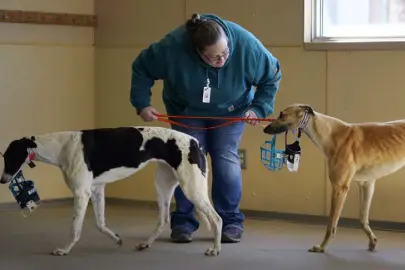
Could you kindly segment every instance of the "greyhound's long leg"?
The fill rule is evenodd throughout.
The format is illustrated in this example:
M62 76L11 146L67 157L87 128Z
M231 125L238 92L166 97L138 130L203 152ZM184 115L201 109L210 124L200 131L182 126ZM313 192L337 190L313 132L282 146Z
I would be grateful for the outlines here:
M375 248L377 244L377 239L373 232L372 231L369 225L369 212L375 188L375 181L369 181L358 187L362 190L362 197L360 203L360 221L362 226L362 230L365 232L369 239L369 245L368 250L372 252Z
M180 185L186 197L195 206L196 214L205 222L208 229L213 231L214 237L214 241L213 246L205 250L205 255L210 256L218 256L221 250L221 235L223 224L223 220L215 210L211 203L209 199L208 190L208 181L206 177L202 175L200 170L196 167L192 167L189 171L194 173L190 176L185 174L179 178Z
M116 242L118 246L122 246L122 241L120 237L105 225L105 185L99 185L97 186L92 187L92 193L91 198L96 221L97 227L102 233L108 236Z
M90 188L83 189L78 190L74 191L74 209L72 225L71 230L71 235L69 241L64 248L58 248L53 251L52 255L62 256L64 255L68 255L70 251L80 238L81 233L84 219L88 204L91 194Z
M338 223L344 204L347 194L349 190L349 186L352 178L354 174L354 170L350 168L346 168L345 170L340 169L335 173L330 173L330 180L332 184L332 189L331 204L329 221L325 235L321 245L316 245L309 249L308 252L312 252L323 253L331 237L335 237L336 232Z
M170 222L170 202L174 192L175 187L177 186L178 182L173 172L170 167L165 164L158 164L155 179L155 185L158 198L159 213L158 222L153 232L145 242L140 243L136 245L136 250L144 250L150 247L155 240L164 230Z

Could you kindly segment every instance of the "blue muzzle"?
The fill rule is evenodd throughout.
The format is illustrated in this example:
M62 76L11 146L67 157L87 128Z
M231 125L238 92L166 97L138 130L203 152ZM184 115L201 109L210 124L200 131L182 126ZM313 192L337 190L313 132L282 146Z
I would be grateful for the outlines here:
M281 170L284 164L285 152L284 150L280 150L276 149L276 141L277 135L273 135L272 140L268 141L266 141L261 147L261 163L268 169L272 171L277 171Z
M298 135L296 141L292 144L287 144L287 132L285 132L285 149L281 150L276 148L276 141L277 135L273 135L272 140L265 142L261 147L261 162L268 170L273 171L278 171L282 169L285 163L290 172L294 172L298 170L301 152L301 148L299 144L299 140L301 136L301 129L298 129Z

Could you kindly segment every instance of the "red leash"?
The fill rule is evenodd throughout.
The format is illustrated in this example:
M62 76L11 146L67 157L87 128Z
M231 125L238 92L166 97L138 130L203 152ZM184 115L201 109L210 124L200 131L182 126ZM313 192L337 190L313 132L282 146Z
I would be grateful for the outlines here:
M229 117L201 116L180 116L178 115L170 116L163 114L155 114L156 117L157 115L158 120L164 122L188 128L200 130L205 130L217 128L225 126L235 122L244 121L255 121L266 122L270 122L274 121L274 119L266 118L243 118ZM209 127L200 128L187 125L168 119L170 118L195 119L210 119L227 120L227 122L217 125Z

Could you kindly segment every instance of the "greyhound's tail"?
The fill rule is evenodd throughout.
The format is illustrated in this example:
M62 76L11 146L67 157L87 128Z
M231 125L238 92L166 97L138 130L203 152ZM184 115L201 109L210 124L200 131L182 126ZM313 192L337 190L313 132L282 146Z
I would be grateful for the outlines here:
M210 207L210 201L208 195L208 176L207 155L200 143L195 138L190 141L190 150L187 158L192 164L196 164L198 166L193 166L194 174L198 178L194 180L200 182L199 186L202 190L198 191L200 192L197 198L200 203L195 205L195 212L199 219L203 220L209 230L211 230L211 225L209 221L211 218L211 221L213 217L209 217L206 215L211 215L210 209L201 209L201 207Z

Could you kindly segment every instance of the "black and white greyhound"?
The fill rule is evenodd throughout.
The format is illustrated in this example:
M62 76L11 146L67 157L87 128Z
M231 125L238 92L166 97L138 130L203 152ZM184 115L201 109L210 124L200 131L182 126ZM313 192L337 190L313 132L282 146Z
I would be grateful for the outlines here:
M222 219L213 208L208 195L208 170L206 154L196 139L184 133L161 127L133 127L104 128L76 131L56 132L21 138L13 141L9 144L3 156L5 165L0 181L4 184L10 182L14 176L25 165L33 161L39 161L59 167L63 174L65 182L73 194L74 200L74 208L70 239L64 248L58 248L51 253L55 255L67 255L80 238L83 221L90 197L91 198L98 228L101 232L110 237L121 247L122 243L121 238L106 226L104 213L105 205L104 189L106 184L114 182L127 177L142 169L152 161L156 161L158 165L155 180L159 210L159 219L156 227L148 239L135 247L140 251L149 248L154 241L163 231L170 222L170 203L176 186L180 185L186 196L195 206L197 215L204 220L209 229L213 228L215 238L213 247L206 250L205 254L209 256L217 256L221 249L221 239Z

